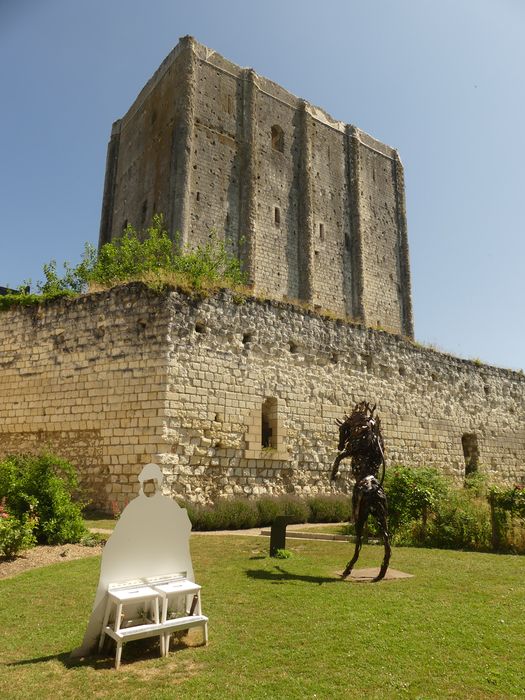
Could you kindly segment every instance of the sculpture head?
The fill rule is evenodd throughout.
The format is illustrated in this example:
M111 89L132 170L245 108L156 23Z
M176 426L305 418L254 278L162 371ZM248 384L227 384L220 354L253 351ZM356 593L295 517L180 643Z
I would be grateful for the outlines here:
M350 415L345 415L343 420L335 420L339 427L339 436L338 451L346 449L352 456L362 454L375 448L379 445L380 449L383 450L383 444L380 427L380 420L378 416L374 414L377 405L370 407L368 402L363 401L355 405Z

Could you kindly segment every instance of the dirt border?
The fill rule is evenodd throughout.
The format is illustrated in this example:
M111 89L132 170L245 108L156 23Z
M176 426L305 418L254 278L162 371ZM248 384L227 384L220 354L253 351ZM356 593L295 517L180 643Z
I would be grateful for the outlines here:
M11 559L0 557L0 579L4 579L11 578L23 572L57 563L62 563L83 558L100 555L102 551L102 545L98 545L91 547L78 544L67 544L54 546L44 545L35 547L24 551L17 556Z

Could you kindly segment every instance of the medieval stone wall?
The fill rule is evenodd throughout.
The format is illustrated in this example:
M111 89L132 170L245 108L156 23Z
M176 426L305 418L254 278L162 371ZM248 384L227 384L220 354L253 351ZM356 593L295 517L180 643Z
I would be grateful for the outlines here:
M137 465L144 465L160 449L165 391L165 341L169 324L166 308L142 286L139 293L129 286L106 293L88 295L75 300L63 300L35 307L2 312L0 330L0 455L28 452L35 453L47 448L72 461L80 470L83 485L95 506L109 509L113 499L123 503L137 493Z
M478 445L480 466L496 481L519 482L525 480L525 379L521 374L478 364L421 347L393 335L335 321L283 304L253 301L237 304L228 296L206 300L190 308L182 297L174 294L169 301L173 305L168 379L167 438L172 447L162 460L171 466L175 490L192 498L214 498L219 494L242 493L250 494L291 492L304 493L329 490L328 473L337 446L336 420L359 399L377 403L383 424L389 464L434 465L459 481L465 474L464 438L469 435ZM272 399L277 407L276 441L272 449L262 447L261 434L263 404Z
M336 452L337 434L335 420L361 398L376 403L383 422L388 464L433 465L460 481L466 471L464 445L476 444L480 467L494 480L512 483L525 481L525 380L522 374L463 360L419 346L395 336L338 321L282 303L249 299L239 304L227 292L201 301L178 292L155 294L142 285L130 284L110 291L3 313L0 333L0 454L43 449L46 445L77 464L94 504L108 509L112 501L125 502L136 490L136 476L147 461L162 463L172 492L192 500L207 501L226 495L294 492L300 494L330 491L329 470ZM336 489L349 490L348 467L342 467L344 477Z

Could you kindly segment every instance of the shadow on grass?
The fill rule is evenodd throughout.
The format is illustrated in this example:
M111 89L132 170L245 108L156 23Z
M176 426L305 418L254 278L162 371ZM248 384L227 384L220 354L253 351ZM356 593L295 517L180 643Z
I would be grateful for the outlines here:
M79 658L70 658L70 652L64 652L64 653L38 657L11 662L4 664L7 666L25 666L53 661L57 661L63 664L64 668L72 668L89 666L95 669L106 669L113 668L115 663L114 658L107 656L94 656Z
M115 668L115 652L107 652L105 648L100 654L92 654L91 656L71 657L71 652L67 651L60 654L51 654L47 656L38 656L33 659L22 659L4 664L6 666L30 666L34 664L44 664L50 661L57 661L68 669L87 667L102 671ZM159 646L157 638L137 639L126 643L124 653L122 657L122 667L137 661L146 661L159 658ZM193 645L188 645L181 639L173 638L170 647L170 653L176 653Z
M292 581L300 581L320 585L327 583L336 583L341 579L334 577L311 576L292 573L285 570L279 566L275 566L275 570L271 571L248 569L245 572L247 577L256 580L265 580L277 584Z
M71 657L71 652L63 652L63 653L20 660L6 663L5 666L26 666L53 661L61 663L66 669L70 669L84 667L90 667L96 670L103 670L114 669L115 663L115 655L104 651L100 654L95 654L84 657ZM122 664L123 666L129 663L159 658L159 647L156 640L147 639L145 640L136 640L129 642L125 645L125 656L123 653ZM170 652L176 652L187 647L185 643L171 643Z

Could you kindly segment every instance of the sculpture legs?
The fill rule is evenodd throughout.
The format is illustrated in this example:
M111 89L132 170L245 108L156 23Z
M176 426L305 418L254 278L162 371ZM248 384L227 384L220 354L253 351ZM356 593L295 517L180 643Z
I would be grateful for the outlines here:
M376 582L382 580L384 577L388 568L391 554L391 548L389 535L387 527L386 502L378 505L376 516L382 536L384 547L384 556L379 573L374 580Z
M366 490L359 484L354 487L353 498L353 512L356 536L356 543L353 557L348 563L342 575L343 580L349 576L358 559L362 545L364 528L370 513L376 518L382 536L384 547L384 557L378 575L374 578L375 582L382 580L387 572L391 554L391 548L387 522L387 515L388 511L386 497L382 487Z
M362 545L363 533L365 524L368 517L368 509L364 507L360 507L354 520L355 523L356 539L354 554L352 558L348 563L342 575L343 579L347 578L350 574L354 566L358 559Z

